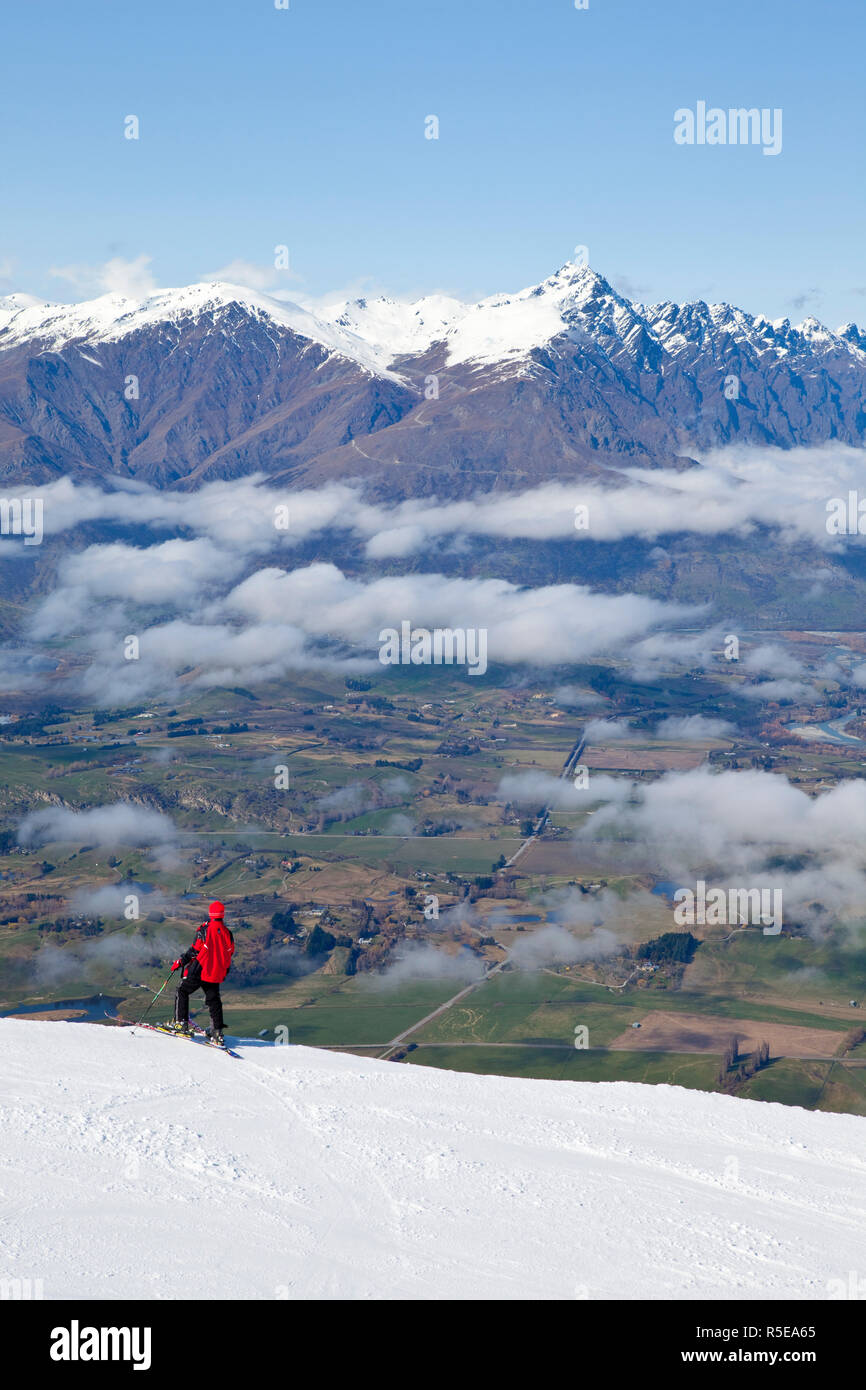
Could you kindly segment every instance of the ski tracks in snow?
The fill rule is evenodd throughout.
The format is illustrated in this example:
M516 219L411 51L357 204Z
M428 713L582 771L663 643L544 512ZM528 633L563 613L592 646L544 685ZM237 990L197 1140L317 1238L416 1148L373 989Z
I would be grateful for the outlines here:
M866 1121L684 1090L624 1083L580 1084L457 1074L308 1049L241 1042L242 1064L166 1036L80 1024L0 1020L0 1277L43 1277L46 1297L434 1298L827 1297L828 1280L860 1268L866 1228Z

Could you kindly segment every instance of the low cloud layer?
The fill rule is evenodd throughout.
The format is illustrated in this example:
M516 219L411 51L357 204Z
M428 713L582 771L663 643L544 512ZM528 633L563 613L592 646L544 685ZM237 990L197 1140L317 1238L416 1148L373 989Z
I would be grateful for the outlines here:
M266 566L231 587L233 565L214 568L212 555L197 542L170 542L145 549L97 545L64 562L62 584L37 606L28 626L31 643L54 642L60 637L88 663L75 677L84 696L97 704L118 706L152 698L177 699L181 676L186 686L253 685L304 670L349 674L381 670L382 633L410 624L412 629L448 629L475 634L468 649L484 649L486 663L545 667L584 661L600 655L637 651L647 636L700 610L633 594L608 595L574 583L527 588L500 579L463 579L430 572L368 580L351 578L331 563L317 563L289 570ZM154 622L152 612L181 607L184 615ZM192 548L189 582L181 581L186 562L183 545Z
M185 685L256 684L298 670L359 671L376 668L380 631L408 621L417 627L486 631L488 662L552 667L626 654L636 680L651 680L672 669L710 668L725 629L684 632L720 615L631 593L609 594L571 583L528 588L497 578L456 578L437 572L431 557L466 546L472 537L583 544L635 538L653 542L684 531L708 537L771 528L773 546L801 544L804 539L838 556L864 538L827 532L827 502L866 485L866 452L829 444L822 449L732 449L721 451L682 471L627 469L617 475L614 486L550 483L515 494L489 493L454 502L425 498L391 504L368 502L360 484L340 483L292 492L259 476L211 483L194 493L161 491L128 479L112 492L62 479L39 488L46 546L53 537L95 520L134 528L139 544L122 541L93 545L60 558L57 583L29 616L20 648L0 653L0 689L39 689L40 667L51 668L58 640L76 652L75 673L64 677L95 703L108 705L158 697L175 699ZM740 692L752 699L815 699L813 679L786 650L765 643L745 655L740 670L749 677ZM408 559L422 572L367 580L349 576L330 563L292 565L298 545L336 531L362 544L369 560ZM824 585L830 572L810 562L799 576L805 586ZM0 538L0 557L23 554L18 539ZM138 659L126 659L123 640L131 633L141 642ZM586 508L587 529L575 529L575 508ZM31 496L34 490L18 488L9 495Z
M481 979L485 972L483 962L472 952L462 947L455 953L442 950L428 944L417 942L408 942L400 948L399 956L389 965L379 978L384 983L391 985L414 981L452 981L456 983L471 983Z
M849 779L813 797L782 775L749 769L715 772L704 766L688 771L667 773L651 781L591 773L586 787L535 769L509 774L500 780L497 799L520 807L594 811L575 833L575 862L585 855L587 842L618 872L646 872L694 888L697 879L709 877L716 886L783 891L786 920L820 932L840 921L853 932L866 916L866 779ZM575 902L562 923L590 922L616 929L635 905L606 895L603 903L592 897Z
M524 771L506 774L500 780L497 792L498 800L521 807L549 807L556 810L585 810L599 800L614 802L619 798L626 799L629 794L630 783L625 779L602 774L592 774L588 788L568 778L561 778L541 770L529 769Z
M843 856L866 866L866 779L847 780L813 797L778 774L754 770L713 772L703 766L683 773L669 773L649 783L631 783L622 778L627 799L620 793L608 805L599 809L587 834L599 834L605 825L644 841L677 847L695 861L747 862L750 851L767 854L775 850ZM604 789L601 779L592 779L589 795L604 799Z
M173 958L178 949L178 936L162 931L155 935L117 931L106 935L94 937L73 946L59 948L50 943L43 945L34 957L33 976L38 985L53 987L75 980L90 979L94 970L143 974Z
M603 804L577 833L579 839L602 841L612 836L622 862L632 853L623 840L648 857L665 876L688 885L706 873L715 874L714 882L737 887L782 889L787 920L823 929L840 917L852 923L866 915L866 780L852 778L812 797L782 775L749 769L714 773L704 766L685 772L670 772L652 782L634 782L627 779L592 779L585 795Z
M380 631L408 620L416 627L486 630L489 661L509 664L527 662L542 666L580 661L605 652L616 651L663 623L677 621L694 611L683 605L667 604L635 594L607 595L575 583L527 589L504 580L452 578L430 572L365 581L348 578L334 565L322 563L291 571L263 568L232 590L225 600L225 609L254 622L273 622L279 618L298 624L310 637L336 637L377 651Z
M662 720L654 727L654 736L662 740L701 741L699 740L722 738L735 733L735 728L730 722L723 719L697 714L688 716L672 716Z
M66 807L52 806L33 812L24 818L18 829L18 841L24 847L34 847L53 842L64 842L102 847L124 846L131 847L170 847L177 841L177 830L171 818L159 812L123 801L78 811Z
M563 926L553 924L520 937L516 940L508 959L520 970L538 970L548 966L600 960L616 955L621 946L615 934L607 928L597 928L587 937L576 937Z
M217 542L223 551L252 554L290 546L330 529L346 530L363 541L370 559L417 556L459 536L485 535L493 538L547 540L560 539L613 541L635 536L648 542L685 531L698 535L751 534L759 527L773 528L784 543L806 538L832 551L841 543L827 531L828 502L866 485L866 458L861 450L835 443L820 447L791 449L732 447L705 454L698 466L680 471L621 469L614 487L552 482L517 493L488 493L457 501L439 501L434 497L387 504L367 502L360 484L339 483L293 492L273 486L263 475L210 483L193 494L163 492L131 480L112 493L65 479L38 489L44 501L46 535L56 534L86 521L105 520L190 533ZM575 508L586 508L586 528L575 527ZM288 507L287 528L278 511ZM28 495L28 489L16 489L9 495Z
M79 889L72 893L69 900L69 912L81 915L135 920L153 913L171 913L175 905L160 891L145 891L137 884L130 882L112 883L89 889ZM136 909L129 916L131 909Z
M637 736L637 731L626 721L618 721L597 719L587 722L584 731L584 736L588 744L600 744L604 743L633 741Z

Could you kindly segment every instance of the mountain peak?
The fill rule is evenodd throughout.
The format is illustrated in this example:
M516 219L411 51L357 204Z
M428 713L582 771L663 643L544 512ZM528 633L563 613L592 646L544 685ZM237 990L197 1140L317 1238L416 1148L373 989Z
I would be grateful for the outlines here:
M854 324L834 334L812 316L793 329L787 320L770 321L727 304L666 302L646 307L621 296L608 281L581 259L570 259L539 283L514 292L496 294L471 304L438 292L413 301L365 296L314 313L288 300L219 279L158 290L138 300L115 292L82 303L57 304L19 293L0 298L0 349L32 341L40 351L59 351L66 343L115 341L141 329L164 325L181 327L209 315L223 332L234 333L238 326L226 312L234 305L254 320L264 320L348 359L372 374L396 380L393 364L403 357L421 357L443 344L448 365L501 366L511 373L533 371L532 353L558 338L600 339L608 350L642 360L660 350L673 356L705 349L712 339L720 336L750 343L756 351L825 353L837 349L863 353L864 338Z
M147 327L198 319L207 313L220 314L235 304L249 315L268 318L281 327L353 361L370 372L388 377L387 362L373 345L333 323L320 319L299 305L230 282L211 281L155 291L140 300L111 292L88 301L69 304L47 303L25 294L10 295L0 302L0 350L31 341L45 351L57 351L70 342L116 341Z
M555 273L546 279L536 288L557 293L588 289L597 290L614 295L615 291L605 279L585 262L568 260Z
M811 315L806 317L803 321L796 326L796 330L804 336L811 339L827 339L834 336L829 329L814 316Z

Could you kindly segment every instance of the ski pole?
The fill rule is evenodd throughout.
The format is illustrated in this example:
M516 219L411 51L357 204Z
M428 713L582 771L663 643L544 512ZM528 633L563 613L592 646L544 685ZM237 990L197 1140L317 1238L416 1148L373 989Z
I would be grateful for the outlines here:
M159 990L154 995L141 1017L137 1022L136 1026L140 1025L144 1020L148 1012L167 986L172 977L174 971L172 970Z

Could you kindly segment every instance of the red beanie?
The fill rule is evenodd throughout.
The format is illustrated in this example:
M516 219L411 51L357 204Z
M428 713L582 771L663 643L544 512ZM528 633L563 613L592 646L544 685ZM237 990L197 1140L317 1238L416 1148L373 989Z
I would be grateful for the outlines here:
M225 909L223 903L215 901L210 904L209 911L210 918L223 918Z

